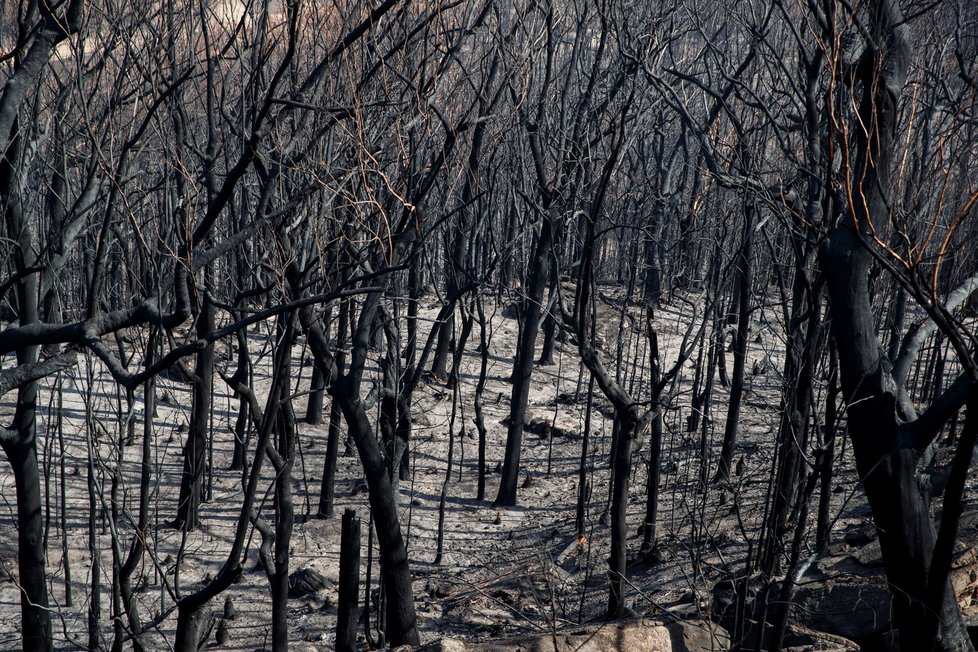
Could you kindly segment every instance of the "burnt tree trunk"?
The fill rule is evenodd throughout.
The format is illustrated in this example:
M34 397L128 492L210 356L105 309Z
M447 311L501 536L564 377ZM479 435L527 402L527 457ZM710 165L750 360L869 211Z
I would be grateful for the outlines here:
M483 407L483 396L488 377L489 345L487 335L487 324L481 294L477 294L475 301L479 320L480 354L480 365L479 378L475 390L474 400L475 424L478 434L477 500L485 500L486 470L486 443L487 435Z
M523 432L534 360L535 346L538 333L544 292L547 280L547 264L553 244L553 230L550 214L543 215L540 233L536 241L532 257L529 262L530 268L527 280L526 295L521 313L522 325L514 364L513 387L505 453L499 490L493 504L497 506L511 506L516 504L518 475L519 474Z
M328 518L333 517L334 507L336 465L339 447L342 414L339 404L331 398L327 437L327 446L325 455L319 502L317 513L319 517ZM336 352L334 358L334 364L338 372L342 373L345 363L345 353L343 349L349 326L350 300L346 299L341 302L338 326L336 333Z
M316 363L322 367L326 377L333 380L327 384L333 400L338 403L347 424L348 430L360 457L368 487L370 506L380 549L382 583L386 599L386 622L390 645L419 645L419 640L410 567L405 544L400 526L396 500L387 461L360 396L361 379L369 348L370 330L377 312L378 303L382 300L382 290L376 290L367 295L353 338L349 370L341 375L337 370L322 328L309 307L299 311L300 318ZM289 270L289 281L293 288L302 288L301 277L295 268Z
M276 418L276 456L272 457L276 461L275 502L275 539L274 568L270 576L272 603L272 650L287 650L289 639L288 593L289 589L290 548L294 519L294 506L291 486L296 444L295 424L296 420L291 400L291 349L295 338L294 313L286 318L280 345L282 349L284 377L279 389L281 405Z
M359 581L361 550L361 534L360 521L353 509L347 508L344 513L342 523L338 596L338 606L336 636L336 652L354 652L358 649L356 643L357 621L357 608L359 604Z
M778 436L773 496L762 549L762 563L767 575L774 573L784 547L784 536L792 527L789 516L797 503L805 470L804 463L804 447L809 429L815 365L820 355L820 282L813 290L811 274L808 268L809 257L797 255L787 340Z
M646 493L645 518L643 532L642 550L648 553L654 552L656 547L657 531L658 498L661 473L661 459L663 435L663 420L661 408L652 417L650 428L649 455ZM651 304L646 311L646 325L649 344L650 380L653 387L661 387L662 374L659 359L658 339L653 322L654 316ZM657 402L660 397L656 395L652 399Z
M193 382L193 405L187 440L183 449L184 461L177 515L174 527L187 531L195 530L200 525L199 510L203 497L207 446L212 398L210 388L214 370L214 344L208 344L197 353ZM197 336L201 339L207 338L215 327L214 307L206 292L202 299L201 311L197 323Z
M248 403L244 398L240 398L234 429L234 442L230 470L243 470L245 466L245 461L248 441L250 416ZM250 356L248 348L246 330L242 329L236 333L237 349L236 369L233 377L246 384L250 384Z
M419 641L408 558L399 522L396 502L387 463L362 403L352 390L352 384L347 376L335 388L334 399L339 401L349 428L349 432L357 448L367 481L371 508L375 523L380 551L382 582L385 590L387 607L386 620L391 646L418 645Z
M739 418L744 390L745 371L750 321L750 302L752 278L752 248L755 207L748 201L744 216L743 242L738 253L737 266L737 328L734 343L734 365L730 385L731 389L722 445L718 466L714 481L729 481L739 425ZM718 355L722 361L725 355L721 345Z
M832 314L832 332L838 351L841 388L848 408L848 425L856 462L880 537L880 544L888 581L892 587L894 620L900 630L902 648L909 650L959 650L972 648L949 583L941 587L944 597L936 640L929 638L920 625L928 617L927 587L936 537L929 502L918 484L915 472L921 453L919 445L934 433L921 433L904 422L898 402L900 388L875 327L874 310L869 284L873 258L870 252L873 225L887 222L890 167L895 148L899 98L905 83L911 54L909 32L897 0L878 0L871 5L869 29L877 45L866 48L850 82L854 93L859 92L857 124L851 130L855 137L855 158L842 181L850 189L848 206L838 207L851 214L842 216L821 247L820 262L826 278Z
M20 386L17 391L15 412L10 428L0 428L0 443L13 472L17 503L18 547L18 578L21 594L21 630L24 649L32 652L52 649L52 630L48 602L45 562L46 551L43 546L44 523L37 455L36 422L38 383L33 380ZM19 322L22 326L39 322L38 281L36 273L27 273L36 263L35 248L21 202L24 179L16 170L23 146L16 121L17 107L4 106L2 101L7 99L5 92L0 99L0 110L7 109L10 120L0 130L0 196L10 233L18 235L13 257L14 268L23 278L15 285ZM15 351L18 367L37 363L40 348L36 346L22 346Z
M37 390L35 382L19 389L12 437L0 439L14 475L17 504L18 542L18 582L22 592L21 609L21 627L24 651L52 650L52 633L45 575L45 551L41 543L43 535L43 516L36 446L34 414Z

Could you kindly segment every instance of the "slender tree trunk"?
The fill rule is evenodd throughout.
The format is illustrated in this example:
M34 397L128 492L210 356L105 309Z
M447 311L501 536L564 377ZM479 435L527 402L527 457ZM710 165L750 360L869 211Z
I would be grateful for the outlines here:
M544 335L542 344L541 353L538 363L542 366L550 366L554 364L554 356L557 328L557 317L549 311L543 322ZM549 262L548 287L551 292L555 292L558 281L558 275L557 262L555 257L551 256ZM555 234L558 239L560 234Z
M829 386L826 396L825 415L820 476L821 483L820 490L816 531L816 549L820 552L827 550L831 539L831 514L830 516L835 451L837 416L837 404L839 392L837 356L833 345L830 352Z
M485 500L486 478L486 441L487 435L483 410L483 398L485 386L487 381L489 349L486 318L482 301L481 294L476 295L476 306L479 319L480 335L480 367L479 378L476 386L474 399L475 425L478 432L478 465L477 500Z
M784 536L792 527L789 516L794 510L801 492L805 470L804 459L811 415L815 365L821 353L820 281L816 281L814 289L806 258L797 258L787 341L778 435L775 474L771 479L774 484L773 499L762 547L762 565L768 575L775 574L784 548Z
M250 405L244 397L239 397L239 406L234 428L234 440L230 470L243 470L245 466L248 438L249 438ZM250 355L248 349L246 328L236 333L237 347L237 359L234 377L244 383L250 385Z
M419 645L419 640L408 559L400 527L390 476L385 458L381 451L372 427L359 399L351 394L348 379L337 388L334 400L339 400L352 437L359 453L368 485L371 508L375 523L381 558L381 570L387 601L387 624L391 645Z
M285 376L280 386L281 402L276 425L278 464L275 486L275 540L274 569L270 577L272 602L272 650L283 652L288 649L289 637L288 591L289 587L290 549L294 517L294 508L291 484L295 453L295 415L292 407L290 373L291 350L295 337L294 316L290 316L285 325L280 345L283 349Z
M204 497L204 486L207 448L209 436L209 424L212 401L210 388L214 370L214 348L211 344L206 346L197 354L193 383L193 404L188 435L184 450L184 465L175 527L187 531L195 530L200 524L199 508ZM202 300L201 310L197 325L197 335L202 339L214 331L214 307L209 296L205 293Z
M752 279L752 248L754 221L753 217L754 209L753 204L749 202L745 211L742 247L738 253L737 274L738 299L737 312L737 329L734 344L734 363L729 403L722 446L717 471L713 481L729 481L739 425L739 418L744 389L745 369L749 335L750 315L750 302ZM722 359L725 355L722 347L718 354Z
M317 515L324 518L332 518L334 509L336 463L339 449L339 441L342 428L341 424L342 414L339 403L335 399L331 398L326 449ZM344 350L345 340L349 328L350 300L343 300L340 309L338 327L336 333L336 353L334 357L334 364L338 372L342 373L344 368L346 355Z
M547 264L552 248L552 233L551 216L545 215L542 219L541 231L536 243L531 261L522 313L522 326L514 365L513 388L505 454L499 490L493 505L500 506L516 505L523 432L534 360L535 348L546 281Z
M336 639L336 652L356 652L357 610L359 602L359 583L361 544L360 522L354 510L347 508L342 519L340 569L338 591L338 605Z

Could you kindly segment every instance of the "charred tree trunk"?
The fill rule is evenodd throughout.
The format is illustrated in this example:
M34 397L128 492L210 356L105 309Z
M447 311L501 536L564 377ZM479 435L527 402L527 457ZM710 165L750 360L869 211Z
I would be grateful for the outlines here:
M746 360L749 334L750 316L750 303L752 279L752 248L754 224L753 214L756 208L748 201L744 216L743 243L738 253L737 270L737 329L734 344L734 362L728 410L719 462L714 481L729 481L739 425L740 410L743 398ZM722 344L719 353L720 359L725 358Z
M22 592L21 609L21 625L22 639L25 652L52 650L52 633L48 602L45 567L45 551L41 543L43 535L43 515L36 447L34 414L37 390L36 383L31 383L19 389L17 401L17 413L11 437L2 439L4 452L13 471L17 502L18 544L18 582Z
M523 302L521 331L514 364L513 387L505 453L499 490L493 504L497 506L511 506L516 504L523 432L534 360L535 348L539 327L543 297L547 279L547 265L553 244L553 230L550 214L542 216L541 230L536 242L531 260L526 290L527 294Z
M789 516L795 508L801 491L804 474L805 445L808 440L815 365L821 353L819 342L821 334L820 300L821 284L812 287L807 257L802 256L797 258L787 342L778 436L772 505L768 517L762 553L762 564L768 576L775 572L785 544L784 536L792 527Z
M902 648L910 650L959 650L972 648L950 585L946 581L938 594L944 596L936 640L931 639L919 625L928 618L927 587L936 537L929 504L914 475L921 452L919 445L934 433L918 433L903 422L898 404L901 378L896 378L876 330L869 281L873 259L871 253L873 224L885 224L888 214L889 170L895 147L898 103L905 82L911 53L909 33L897 0L877 0L870 8L870 31L877 45L867 45L852 79L853 92L859 91L858 124L853 127L856 156L849 169L843 167L843 183L850 188L848 206L838 207L851 214L841 218L821 247L820 262L826 278L832 313L832 332L838 350L840 380L848 411L848 425L856 462L877 526L888 582L892 585L894 620L900 630Z
M821 444L822 448L820 464L820 490L816 531L816 550L820 552L827 550L831 537L831 518L830 514L836 438L837 416L837 403L840 390L838 382L838 367L837 356L832 346L829 355L829 367L828 390L826 394L826 400L823 438Z
M476 386L474 399L475 425L478 432L478 461L477 500L485 500L486 478L486 440L487 436L483 408L483 397L488 375L489 345L487 335L487 324L481 295L477 295L475 301L479 321L480 351L480 365L479 378Z
M625 584L627 572L626 544L627 540L627 511L629 484L631 469L632 453L639 446L640 429L644 427L643 419L630 411L625 414L615 411L620 424L614 462L611 507L611 549L609 555L609 599L607 613L608 619L616 620L622 618L625 612Z
M357 610L359 602L359 582L361 547L360 521L354 510L347 508L344 513L342 522L339 581L338 590L338 605L336 639L336 652L356 652Z
M234 428L234 440L231 466L231 470L244 470L245 462L248 440L250 431L249 426L250 415L249 410L249 404L242 396L239 400L239 406ZM246 330L243 329L236 334L237 346L237 358L234 378L245 384L250 384L250 356L248 348Z
M542 366L549 366L554 364L554 355L557 327L557 318L549 309L544 319L543 327L544 333L540 357L538 363ZM549 262L548 286L551 293L556 292L558 280L557 259L551 255ZM555 235L555 241L559 241L560 236L559 233Z
M646 492L646 502L642 549L647 553L653 553L656 547L657 533L658 496L661 472L661 460L663 433L663 421L661 407L652 418L650 429L649 456ZM653 323L654 317L653 309L651 305L646 310L646 326L649 343L650 379L653 388L661 387L662 375L659 359L658 337ZM658 401L661 396L655 395L652 400Z
M144 649L141 639L143 628L132 584L132 576L143 560L150 521L151 476L152 476L153 415L156 403L155 377L150 377L144 385L144 412L140 467L139 498L139 507L135 534L127 557L120 570L119 577L121 597L132 635L132 644L135 652L140 652ZM155 359L156 351L157 331L152 330L146 348L145 366L150 367Z
M322 366L325 376L334 380L328 384L331 397L338 403L347 424L349 434L357 449L367 482L372 516L377 534L380 551L382 583L386 599L386 626L391 646L418 645L419 641L410 567L405 544L400 526L396 500L388 464L360 396L360 384L369 349L370 329L374 322L382 292L377 290L368 294L360 314L353 341L349 370L341 375L337 370L321 325L315 319L311 309L300 310L300 319L317 364ZM289 269L289 282L294 290L303 286L296 269Z
M277 437L275 463L276 470L275 493L275 541L274 568L270 576L272 604L272 649L278 651L288 650L289 636L288 592L289 588L290 548L294 519L294 508L291 483L295 452L295 418L291 398L291 350L295 337L294 314L287 316L279 346L283 349L281 355L284 360L281 365L285 375L279 389L281 405L277 415L275 428Z
M396 503L388 467L362 403L352 390L348 376L340 382L334 393L334 399L339 401L362 463L368 486L372 514L374 518L380 551L382 582L386 593L387 613L387 625L391 646L418 645L419 641L408 558L400 527Z
M173 526L189 532L200 526L199 509L204 497L204 480L212 398L210 388L214 370L214 348L212 343L201 349L197 355L193 381L193 405L187 440L183 449L184 462L177 516ZM201 310L197 324L197 336L203 340L215 329L214 307L209 296L205 293L202 300Z
M45 552L43 545L44 524L37 453L36 413L39 384L35 380L18 387L14 417L10 428L0 428L0 443L13 472L17 503L18 545L18 578L21 594L21 630L24 649L31 652L51 650L53 645L46 579ZM23 277L16 285L16 299L21 326L36 323L39 319L37 275L31 269L36 263L31 233L21 203L21 197L24 181L17 169L18 160L22 153L22 145L15 118L17 111L12 107L5 107L11 111L10 120L0 134L0 193L0 201L11 234L16 234L17 240L13 256L14 270ZM24 346L16 350L17 365L24 366L38 363L39 346Z
M306 413L305 422L312 425L317 425L322 423L323 412L324 408L325 379L321 370L317 366L313 366L312 375Z
M334 509L336 463L339 450L339 444L342 414L339 404L331 398L326 449L320 493L319 505L317 513L322 518L332 518ZM336 352L334 358L334 365L338 372L342 374L345 364L345 338L349 328L350 301L346 299L341 303L336 338Z

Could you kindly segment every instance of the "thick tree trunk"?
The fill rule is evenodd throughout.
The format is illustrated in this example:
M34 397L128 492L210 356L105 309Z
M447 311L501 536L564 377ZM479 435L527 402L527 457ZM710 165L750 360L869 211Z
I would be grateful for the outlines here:
M906 79L911 53L909 32L897 0L878 0L871 6L869 30L878 46L868 45L854 73L853 92L859 92L858 123L854 127L856 159L843 169L843 182L850 190L847 211L822 245L820 259L831 302L833 335L838 349L841 387L848 407L848 424L856 462L880 535L880 544L888 580L893 588L894 621L900 629L902 647L908 650L954 650L971 648L956 601L947 582L937 640L929 640L920 624L926 618L927 584L936 537L930 507L917 482L915 470L920 454L897 408L898 383L875 328L873 307L869 286L872 257L869 252L874 224L884 224L889 219L890 165L894 154L899 100Z
M310 386L310 392L308 400L305 421L307 424L314 425L322 424L324 405L325 383L324 376L318 366L314 366Z
M607 613L608 619L615 620L622 618L625 612L625 587L627 572L627 510L632 454L636 447L637 429L639 425L631 414L616 414L620 424L613 468L613 478L610 515L611 519L611 547L609 555L609 599Z
M43 510L37 456L36 417L38 382L32 380L18 388L13 422L9 429L0 429L0 443L12 468L17 499L18 539L18 579L21 590L21 630L24 649L30 651L52 650L53 642L46 581ZM38 302L39 285L36 273L26 273L37 263L31 228L20 201L25 179L14 171L23 146L16 120L18 113L15 104L7 107L6 116L0 115L0 182L0 201L9 230L17 239L12 256L14 269L25 276L15 286L19 322L22 326L39 322ZM37 362L39 353L38 346L24 346L16 350L17 365L27 365ZM36 71L22 71L21 75L39 75L54 44L62 38L51 34L41 34L52 40L42 60L38 58ZM11 83L9 79L2 99L7 101Z
M21 607L21 627L24 650L30 652L52 650L52 634L45 573L45 551L41 543L43 535L43 515L32 406L36 399L36 383L32 383L20 389L18 400L18 413L27 418L19 421L16 437L9 441L4 441L3 449L14 473L18 522L18 582L22 592Z
M906 427L898 417L894 380L883 364L886 358L875 332L868 288L870 256L853 232L845 227L839 227L830 236L821 253L822 266L827 278L832 310L832 329L839 355L841 385L848 407L848 425L857 465L880 537L880 544L888 580L893 588L894 621L900 629L902 646L908 650L936 649L941 650L970 649L959 647L957 643L968 640L961 615L948 583L946 590L938 641L922 640L922 623L927 614L926 601L927 580L936 538L930 507L918 484L915 472L920 453L909 446Z

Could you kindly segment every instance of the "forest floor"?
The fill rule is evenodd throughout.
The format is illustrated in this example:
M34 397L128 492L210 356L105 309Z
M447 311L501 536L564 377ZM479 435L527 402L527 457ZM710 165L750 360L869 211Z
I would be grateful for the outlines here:
M477 445L473 401L480 363L476 322L461 368L457 390L429 378L415 392L412 477L400 484L401 525L408 543L421 636L426 643L442 636L481 640L524 633L543 632L601 619L607 602L606 561L610 532L602 516L608 501L611 414L597 387L589 437L587 535L578 538L575 517L588 385L574 344L559 342L553 365L535 367L528 416L552 422L552 437L525 433L517 507L493 508L505 442L518 323L501 304L490 318L488 379L483 398L488 435L486 500L477 500ZM708 411L709 456L700 458L700 432L686 432L696 351L679 375L674 408L666 411L658 528L659 561L652 563L638 555L645 504L648 445L635 456L628 509L630 565L627 601L638 615L671 613L681 618L709 617L715 584L741 571L748 552L756 550L774 460L784 347L772 307L753 312L745 394L735 460L743 460L742 472L726 485L700 486L702 464L711 479L715 471L730 390L717 383ZM130 414L108 376L82 365L63 376L59 441L57 393L47 383L40 402L39 447L50 493L46 495L48 571L58 649L76 649L86 641L94 555L100 563L100 602L106 647L110 642L112 543L107 520L113 468L120 467L122 552L128 554L137 504L142 401L138 392ZM153 528L146 562L137 572L138 597L145 619L172 607L174 585L186 594L219 570L228 551L241 500L241 472L229 470L237 401L216 377L211 498L203 507L202 528L186 535L166 526L175 515L191 399L189 385L161 378L154 438ZM364 573L368 572L368 507L357 456L339 457L335 519L316 519L327 427L302 422L311 367L303 363L297 402L300 454L293 472L296 513L290 569L315 569L329 580L326 590L289 602L293 649L333 649L341 514L353 507L362 520ZM251 541L245 574L228 592L238 616L228 623L229 642L214 649L265 650L271 631L269 582L257 562L258 537ZM598 313L606 355L613 361L621 345L624 383L639 397L648 390L643 307L621 305L610 296ZM0 471L0 650L19 648L19 592L15 581L16 515L12 475L5 464ZM844 441L840 440L832 508L834 542L865 527L870 517ZM694 317L695 295L658 310L655 323L663 356L671 365ZM446 476L450 432L454 443L454 467L447 489L443 558L435 565L440 496ZM89 457L95 466L96 550L89 545ZM128 415L136 421L136 445L126 447L120 464L115 443ZM150 638L150 649L166 649L176 625L173 612ZM62 458L66 475L63 531L61 527L59 471ZM259 398L267 377L267 352L255 371ZM272 476L268 472L261 500L271 520ZM421 311L428 327L438 307L430 298ZM369 571L373 589L379 576L375 553ZM365 378L365 393L379 372L373 367ZM66 572L70 569L71 606L66 591ZM210 606L220 614L223 595ZM295 360L309 359L300 345ZM10 395L0 415L10 415ZM732 370L733 354L726 351L727 368ZM92 441L81 436L88 422ZM815 397L824 404L824 386Z

